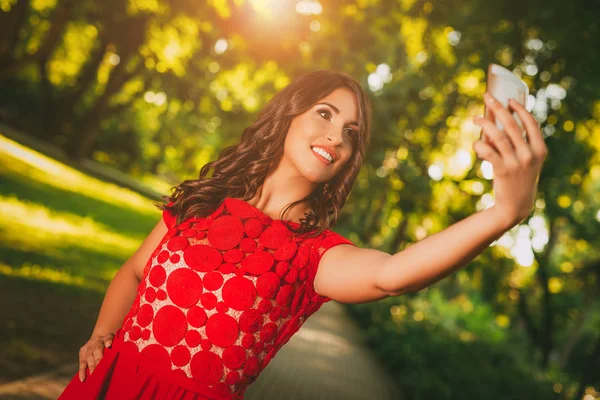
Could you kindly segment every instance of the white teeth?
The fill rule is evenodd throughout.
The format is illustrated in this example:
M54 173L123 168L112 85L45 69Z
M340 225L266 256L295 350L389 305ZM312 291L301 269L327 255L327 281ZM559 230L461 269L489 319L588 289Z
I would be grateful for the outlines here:
M316 153L322 156L328 160L330 162L332 162L333 159L332 158L327 152L319 148L313 147L312 150Z

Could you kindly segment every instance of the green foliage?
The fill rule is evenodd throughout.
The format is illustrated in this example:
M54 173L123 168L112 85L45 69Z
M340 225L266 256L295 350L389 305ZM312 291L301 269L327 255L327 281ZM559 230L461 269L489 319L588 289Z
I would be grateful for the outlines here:
M473 399L477 398L520 399L524 398L543 399L560 398L552 389L552 382L540 371L531 367L526 344L495 326L488 306L479 301L474 302L473 312L467 314L461 311L461 307L450 302L440 302L440 296L435 291L410 299L398 298L367 305L352 305L348 308L365 331L367 342L394 374L407 397L411 399ZM399 305L409 308L406 318L389 320L390 309ZM420 318L417 310L424 308L418 303L428 303L422 320L415 321L413 317ZM468 299L478 299L475 294Z

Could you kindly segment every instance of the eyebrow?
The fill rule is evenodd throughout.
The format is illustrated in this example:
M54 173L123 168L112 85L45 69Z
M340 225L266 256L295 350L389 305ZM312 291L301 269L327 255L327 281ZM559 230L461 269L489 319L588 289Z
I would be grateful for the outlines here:
M336 114L339 114L340 112L338 108L331 104L327 102L322 102L317 104L317 105L322 104L324 104L332 108ZM359 127L357 122L356 121L352 121L347 125L352 125L358 128Z

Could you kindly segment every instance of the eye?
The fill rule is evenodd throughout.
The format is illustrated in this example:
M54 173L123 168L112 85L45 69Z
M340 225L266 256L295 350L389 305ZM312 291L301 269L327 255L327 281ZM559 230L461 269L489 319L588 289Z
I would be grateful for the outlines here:
M327 110L319 110L318 112L324 119L329 120L331 116L331 113ZM329 118L327 118L323 117L323 113L324 114L329 116Z
M350 136L354 136L358 133L353 129L346 129L345 131L349 132L350 134Z

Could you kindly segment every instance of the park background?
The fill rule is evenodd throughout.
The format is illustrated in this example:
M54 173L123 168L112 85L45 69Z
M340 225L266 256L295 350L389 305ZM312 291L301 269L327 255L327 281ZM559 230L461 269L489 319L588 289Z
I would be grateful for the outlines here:
M201 167L236 142L264 104L298 75L314 69L336 69L351 74L368 90L373 103L373 136L366 162L334 229L360 246L395 253L492 204L491 164L477 160L471 147L480 134L471 117L482 114L487 64L496 62L517 73L530 87L528 107L540 123L549 152L541 174L538 197L531 215L458 272L419 292L367 304L345 306L360 325L372 349L401 386L407 399L600 399L600 228L600 103L599 10L594 1L486 1L358 0L354 1L280 0L0 0L0 384L72 362L93 328L103 295L114 273L133 252L161 217L154 203L180 181L197 177ZM442 247L431 257L444 257Z

